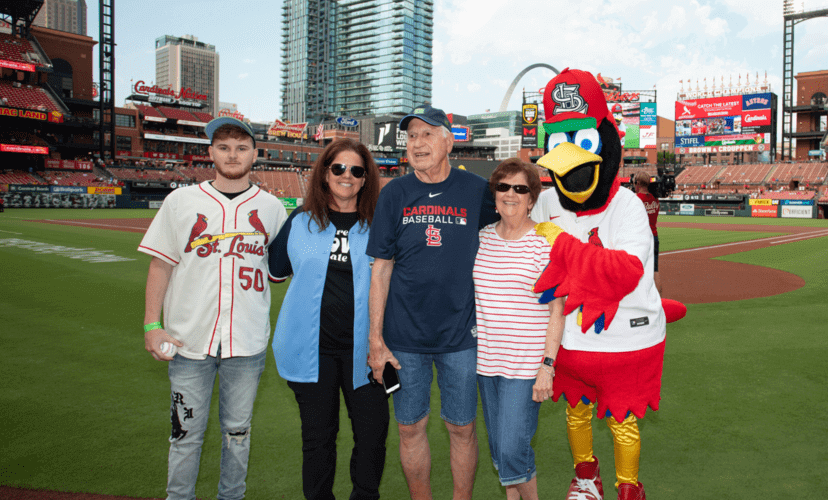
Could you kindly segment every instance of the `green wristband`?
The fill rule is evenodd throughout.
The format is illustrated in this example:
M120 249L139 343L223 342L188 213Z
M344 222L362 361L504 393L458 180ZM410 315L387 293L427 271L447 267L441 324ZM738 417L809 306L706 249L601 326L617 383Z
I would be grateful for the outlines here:
M156 329L163 329L163 324L159 321L157 321L152 323L144 325L144 331L145 333Z

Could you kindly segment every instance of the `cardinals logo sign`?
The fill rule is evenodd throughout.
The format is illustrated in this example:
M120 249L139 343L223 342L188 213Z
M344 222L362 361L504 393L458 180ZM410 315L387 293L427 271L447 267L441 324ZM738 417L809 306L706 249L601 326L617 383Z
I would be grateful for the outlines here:
M204 232L207 228L208 218L201 213L196 215L197 220L191 229L189 238L184 250L186 254L195 249L199 257L206 257L214 253L220 253L219 244L222 240L231 239L229 247L224 255L244 258L243 254L264 255L264 250L269 240L269 236L258 214L258 210L252 210L248 215L248 221L255 231L248 232L240 232L224 233L216 235L205 234ZM264 236L263 244L244 242L245 236L260 236Z

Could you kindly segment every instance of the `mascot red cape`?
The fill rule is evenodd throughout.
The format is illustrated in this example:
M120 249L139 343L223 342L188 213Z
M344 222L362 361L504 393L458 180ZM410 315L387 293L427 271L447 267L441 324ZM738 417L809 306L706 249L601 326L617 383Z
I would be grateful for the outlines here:
M644 488L638 480L641 437L636 418L643 418L647 408L658 410L667 323L682 318L687 310L681 303L661 299L653 280L653 239L644 205L633 192L621 187L617 174L621 160L620 134L600 86L591 73L567 68L546 85L543 101L546 120L542 125L545 155L536 162L551 172L555 187L542 193L532 212L538 234L543 234L551 244L550 263L534 286L542 302L565 296L565 330L555 366L553 401L565 396L568 436L576 471L566 499L603 500L603 487L597 458L593 455L591 423L595 407L599 418L605 418L613 436L619 500L645 499Z

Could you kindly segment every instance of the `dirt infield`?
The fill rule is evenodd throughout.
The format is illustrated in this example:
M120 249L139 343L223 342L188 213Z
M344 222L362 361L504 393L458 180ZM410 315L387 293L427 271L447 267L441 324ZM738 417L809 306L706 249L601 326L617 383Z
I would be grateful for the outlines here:
M828 235L828 230L817 228L779 226L764 226L740 224L717 224L713 227L708 224L673 222L664 222L659 227L693 228L712 229L723 231L740 231L782 233L786 235L723 245L661 253L659 261L660 273L662 279L664 296L688 304L722 302L777 295L797 289L805 285L804 279L790 273L765 267L714 260L718 257L771 246L801 239ZM149 227L151 219L97 219L93 220L43 220L38 222L142 233Z
M80 493L70 493L40 490L33 490L0 486L0 499L7 500L148 500L133 497L102 495L104 494Z
M786 233L783 235L748 241L661 253L659 260L659 269L663 285L663 296L689 304L722 302L777 295L795 290L806 284L801 277L787 272L761 266L715 260L716 257L738 253L804 239L828 235L828 231L820 228L777 226L764 226L737 224L717 224L714 230ZM673 222L660 224L659 227L693 228L713 229L707 224Z

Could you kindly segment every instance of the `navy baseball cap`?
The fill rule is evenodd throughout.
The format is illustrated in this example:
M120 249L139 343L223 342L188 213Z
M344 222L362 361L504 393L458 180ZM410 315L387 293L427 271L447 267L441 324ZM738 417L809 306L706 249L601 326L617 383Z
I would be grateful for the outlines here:
M399 124L399 128L402 130L406 130L409 122L415 118L420 119L433 126L443 126L450 132L452 131L450 123L444 111L426 104L414 108L410 114L402 118Z
M256 140L252 129L249 125L235 118L227 116L212 119L206 126L205 129L206 134L211 141L212 142L213 135L216 130L223 125L231 125L239 128L250 136L255 144Z

